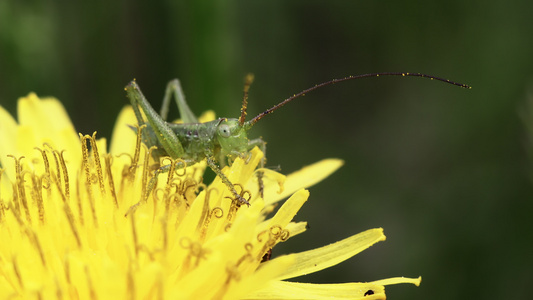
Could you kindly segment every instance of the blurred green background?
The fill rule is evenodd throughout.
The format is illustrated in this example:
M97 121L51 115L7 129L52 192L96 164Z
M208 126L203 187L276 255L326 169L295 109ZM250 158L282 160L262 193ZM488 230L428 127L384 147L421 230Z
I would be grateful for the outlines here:
M158 110L168 80L180 77L191 108L197 113L214 108L219 116L238 117L242 96L243 78L248 71L257 76L250 93L250 117L301 90L328 79L371 72L400 71L429 73L472 85L472 91L418 78L362 79L324 88L294 102L258 123L251 133L268 141L269 166L280 165L285 174L326 157L339 157L346 161L344 168L311 190L311 198L296 219L309 221L310 231L275 248L274 255L318 247L372 227L384 227L388 240L335 267L298 280L312 282L370 281L393 276L423 276L422 286L388 286L388 299L530 299L533 259L531 162L527 154L533 149L523 118L533 91L533 2L526 0L507 1L219 1L57 1L53 2L0 0L0 104L15 114L17 98L33 91L42 96L54 95L64 103L78 131L86 134L97 130L100 136L109 137L118 111L128 103L122 87L135 77L147 97Z

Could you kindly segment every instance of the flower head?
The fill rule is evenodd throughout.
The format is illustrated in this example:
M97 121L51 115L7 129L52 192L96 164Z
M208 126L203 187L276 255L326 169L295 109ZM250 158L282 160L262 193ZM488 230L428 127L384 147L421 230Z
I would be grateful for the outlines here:
M0 298L124 299L316 299L328 296L343 299L385 299L384 285L409 282L419 285L420 279L396 278L366 283L326 284L309 284L289 282L283 280L321 270L341 262L385 238L381 229L371 229L328 246L304 252L267 259L272 247L306 230L306 223L292 220L309 195L305 188L322 180L342 165L342 161L334 159L324 160L287 176L265 169L257 169L263 153L255 148L246 160L238 158L223 172L252 206L241 206L218 177L208 185L203 182L204 162L188 166L183 161L166 158L154 162L150 150L141 143L142 127L132 131L127 125L137 124L131 108L126 108L120 113L109 150L105 139L90 135L77 134L61 104L55 99L40 99L33 93L19 100L18 123L0 106ZM291 196L274 214L277 202ZM159 165L168 165L169 172L156 171ZM215 118L212 113L205 113L202 120Z

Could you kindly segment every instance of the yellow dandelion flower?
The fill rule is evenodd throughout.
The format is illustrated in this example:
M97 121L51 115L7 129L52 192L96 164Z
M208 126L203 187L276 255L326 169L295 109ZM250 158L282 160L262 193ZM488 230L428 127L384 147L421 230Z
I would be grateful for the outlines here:
M233 200L226 186L217 178L207 186L202 182L205 162L186 167L178 160L162 159L160 164L170 164L171 172L159 174L153 192L146 191L155 167L149 151L140 141L140 128L137 133L126 126L136 123L132 108L125 108L120 114L108 153L106 140L92 135L77 135L61 103L52 98L40 99L33 93L18 101L18 123L0 106L0 299L313 299L327 298L344 299L385 299L384 285L400 283L420 284L420 279L394 278L366 283L324 284L309 284L284 281L291 278L318 271L341 262L385 238L382 229L371 229L328 246L300 253L280 256L271 260L265 259L275 245L305 231L306 223L292 220L309 195L305 188L322 180L342 165L342 161L334 159L324 160L287 176L268 170L262 170L263 197L259 197L258 166L263 154L255 148L249 160L238 159L223 171L251 204L248 208ZM276 203L288 197L287 201L273 214ZM202 119L214 119L214 114L206 113Z

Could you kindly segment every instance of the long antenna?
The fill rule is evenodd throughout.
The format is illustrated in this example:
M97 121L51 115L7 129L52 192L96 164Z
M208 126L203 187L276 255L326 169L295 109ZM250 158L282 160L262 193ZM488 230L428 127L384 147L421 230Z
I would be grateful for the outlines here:
M243 93L243 102L241 108L241 114L239 118L239 124L241 127L245 123L245 119L247 114L247 101L248 97L249 89L254 79L254 75L250 73L245 77L245 83Z
M389 72L384 72L380 73L372 73L346 77L338 79L334 79L329 81L318 84L310 88L304 90L288 98L276 105L259 114L255 117L249 121L245 122L245 127L250 128L261 119L291 101L299 97L304 96L308 93L315 90L325 86L345 81L369 77L389 76L418 77L427 78L431 80L437 80L464 88L471 89L471 87L465 84L458 83L450 80L431 75L419 73L390 72ZM242 117L242 110L241 112L241 119Z

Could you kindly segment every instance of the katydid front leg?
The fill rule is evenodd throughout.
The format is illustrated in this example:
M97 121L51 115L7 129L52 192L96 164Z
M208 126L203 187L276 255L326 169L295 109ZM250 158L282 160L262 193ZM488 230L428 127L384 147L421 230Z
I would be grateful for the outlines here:
M238 201L242 204L250 205L250 203L239 194L236 190L234 186L231 182L225 175L216 163L212 152L210 149L206 149L206 158L208 166L215 172L217 176L219 176L224 184L228 187L230 191L233 195L234 199Z

